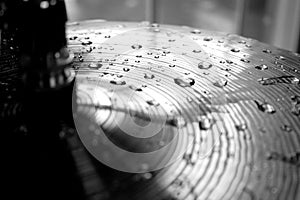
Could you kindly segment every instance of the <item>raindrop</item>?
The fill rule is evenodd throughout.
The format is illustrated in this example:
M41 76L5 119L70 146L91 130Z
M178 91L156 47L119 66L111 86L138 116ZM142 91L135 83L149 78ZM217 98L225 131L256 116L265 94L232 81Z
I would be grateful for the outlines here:
M229 60L227 60L225 61L229 64L233 64L233 61Z
M202 62L198 63L198 68L201 69L210 69L213 65L211 63L205 62Z
M130 85L129 88L133 90L141 92L142 90L142 89L133 85Z
M83 45L91 45L92 43L92 41L86 41L81 43Z
M211 117L205 116L201 116L199 120L199 128L202 130L207 130L211 128L214 122L214 121Z
M212 41L214 39L211 37L206 37L202 40L207 41Z
M148 100L145 102L151 106L158 106L161 104L155 100Z
M280 127L281 129L282 130L286 132L291 132L292 130L291 126L284 124L286 125L284 125Z
M176 116L172 117L172 118L168 120L168 124L169 124L176 127L181 128L185 126L187 124L185 120L182 116Z
M124 81L119 80L121 81L119 81L111 80L110 83L116 85L124 85L127 83Z
M189 103L193 102L193 99L190 97L186 97L186 99Z
M125 68L124 66L123 71L126 72L130 71L130 68L126 67Z
M280 55L281 56L276 56L276 59L282 60L286 60L286 58L285 57Z
M142 47L142 45L136 44L135 44L130 47L133 49L141 49Z
M266 102L262 103L257 101L256 99L255 102L259 110L266 113L270 114L274 114L276 111L274 107Z
M248 60L244 58L242 58L241 61L246 63L250 63L250 60Z
M260 64L262 65L255 66L255 69L262 70L267 70L268 68L268 66L264 64Z
M214 87L215 86L222 88L228 84L228 81L224 79L220 79L213 83Z
M96 69L100 69L102 66L102 64L98 63L99 64L93 63L92 63L88 65L89 68Z
M299 84L299 79L295 77L292 77L290 80L291 84Z
M47 1L41 1L40 4L40 8L45 9L49 8L49 2Z
M191 78L175 78L174 81L176 84L182 87L189 87L195 84L195 80Z
M90 47L85 51L88 53L92 52L93 48L91 47Z
M199 50L194 50L191 52L196 53L201 53L201 50L197 49Z
M235 48L232 48L231 51L235 53L241 52L240 51L240 50Z
M150 173L145 173L141 176L145 179L148 180L152 178L152 174Z
M263 52L266 53L272 53L272 51L268 49L263 49Z
M267 159L270 160L275 159L276 160L280 158L282 156L277 152L268 152L267 155Z
M293 96L291 97L292 103L292 113L297 116L300 116L300 96Z
M177 65L172 64L171 64L168 66L173 68Z
M161 146L161 147L165 145L165 143L162 139L160 142L159 140L159 144L158 142L159 146Z
M75 40L79 37L76 36L72 36L74 37L70 37L69 40Z
M291 99L294 103L299 104L300 104L300 96L294 95L296 96L292 96Z
M155 55L154 58L158 59L160 57L157 55Z
M201 34L201 31L199 29L195 29L191 31L191 33L196 34Z
M244 131L248 128L246 123L243 123L235 126L238 132L239 131Z
M258 80L259 83L263 85L273 85L277 84L277 83L276 79L272 78L262 78Z
M144 78L147 79L152 79L156 77L152 74L144 74Z
M156 23L152 23L151 26L151 27L155 27L156 28L160 27L160 25Z

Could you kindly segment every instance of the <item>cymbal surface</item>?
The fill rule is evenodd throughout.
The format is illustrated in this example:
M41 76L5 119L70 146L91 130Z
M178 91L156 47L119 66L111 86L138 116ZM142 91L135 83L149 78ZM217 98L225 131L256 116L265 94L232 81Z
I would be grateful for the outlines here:
M76 77L73 100L77 103L74 108L76 128L83 143L93 156L105 164L120 171L142 173L132 176L130 183L119 181L119 188L125 187L124 191L116 189L112 196L116 199L194 199L300 199L300 177L299 172L300 160L300 125L299 121L300 111L300 55L273 47L254 40L235 35L184 27L142 23L105 22L95 20L68 24L67 29L70 51L76 55L73 66ZM144 157L150 152L161 152L148 159ZM110 139L102 142L104 134ZM142 157L132 156L134 152ZM118 147L117 151L112 146Z

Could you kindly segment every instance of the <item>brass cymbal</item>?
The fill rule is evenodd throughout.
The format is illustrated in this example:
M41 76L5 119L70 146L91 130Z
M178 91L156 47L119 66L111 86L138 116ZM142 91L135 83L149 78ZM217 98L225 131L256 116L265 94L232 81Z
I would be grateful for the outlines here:
M120 171L141 173L143 182L129 184L125 191L131 194L129 199L300 199L299 158L300 160L300 125L299 121L300 111L300 55L265 44L255 40L236 35L176 26L141 23L108 22L95 20L68 24L69 50L76 55L73 67L77 77L73 95L76 127L80 137L91 154L103 163ZM148 160L143 158L150 152L159 152L175 140L175 145ZM125 193L120 191L113 194L114 199L121 199ZM133 153L141 154L141 157L132 157ZM118 150L111 150L117 145ZM122 161L117 163L116 158Z
M177 26L127 22L107 22L100 19L80 22L68 23L67 30L69 51L76 56L72 66L72 73L77 74L73 92L73 110L75 125L84 148L74 135L67 138L76 166L88 199L244 199L300 199L299 173L300 159L300 91L299 74L300 58L298 54L271 46L252 39L242 37L237 35ZM0 111L0 120L11 118L14 122L17 115L23 122L22 97L19 93L22 89L18 82L24 70L19 68L13 39L4 39L0 59L0 90L3 94L0 98L2 103ZM98 161L92 163L85 149ZM26 125L21 124L19 132L26 132ZM66 128L65 133L76 132L71 128Z

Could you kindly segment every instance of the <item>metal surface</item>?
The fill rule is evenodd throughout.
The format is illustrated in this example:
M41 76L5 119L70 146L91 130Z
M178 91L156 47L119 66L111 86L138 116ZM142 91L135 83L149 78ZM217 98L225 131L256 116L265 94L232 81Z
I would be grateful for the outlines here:
M72 65L76 78L73 97L76 127L82 140L86 132L91 136L82 143L91 142L91 146L100 146L102 141L97 138L100 129L117 136L111 138L119 146L128 150L142 153L160 149L172 140L172 134L175 133L190 141L191 147L179 143L177 148L187 150L176 162L160 170L134 174L116 171L89 157L71 127L59 133L61 137L67 140L77 168L87 199L249 199L300 199L300 177L299 173L300 159L300 95L299 74L300 58L297 54L270 46L257 41L230 34L219 33L185 27L150 24L146 22L138 23L108 22L96 20L91 21L71 23L67 26L68 48L76 56ZM12 41L8 40L1 55L0 85L2 106L0 120L9 119L15 120L20 108L22 99L15 95L19 89L14 82L21 69L16 67L16 62L9 44ZM142 138L144 127L151 122L167 130L157 137L149 140L136 140L123 136L130 133L131 124L126 123L129 117L140 127L137 137ZM153 163L141 164L141 168L154 168ZM18 125L14 131L25 132L26 127Z
M164 116L167 118L165 126L170 126L193 138L192 146L176 163L154 173L148 173L140 175L144 181L132 184L128 180L117 183L127 188L123 193L118 189L113 193L114 199L125 198L124 194L131 194L130 199L281 199L300 199L299 173L300 135L299 110L300 103L299 90L299 69L300 59L299 55L264 44L254 40L233 35L193 29L188 27L181 27L142 23L132 23L90 21L70 24L68 28L69 48L77 57L74 62L74 67L77 74L77 82L74 97L78 104L78 113L88 116L92 122L76 123L79 132L90 127L93 121L95 127L88 133L97 136L98 127L118 135L122 134L116 126L122 126L122 121L134 111L137 122L150 120L147 114L151 108L156 115L151 122ZM153 147L159 142L152 138L148 141L129 141L136 151L148 150L147 145ZM169 123L168 119L175 119L179 116L184 120L179 123ZM96 146L101 144L96 137L92 137ZM143 134L143 127L139 133ZM100 96L94 95L99 92Z

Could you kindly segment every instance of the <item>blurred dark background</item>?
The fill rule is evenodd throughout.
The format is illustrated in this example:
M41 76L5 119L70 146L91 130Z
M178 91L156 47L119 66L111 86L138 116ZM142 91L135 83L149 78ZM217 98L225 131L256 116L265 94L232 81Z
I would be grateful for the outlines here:
M299 52L300 9L300 0L65 0L70 21L101 18L102 19L118 21L136 21L153 20L158 23L190 26L199 28L239 34L245 36L282 48Z

